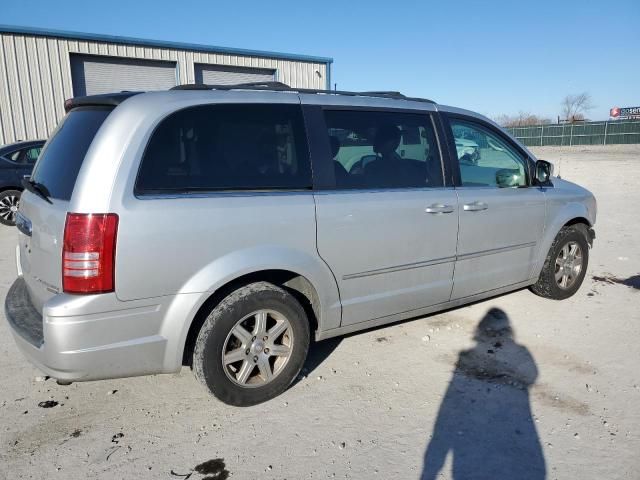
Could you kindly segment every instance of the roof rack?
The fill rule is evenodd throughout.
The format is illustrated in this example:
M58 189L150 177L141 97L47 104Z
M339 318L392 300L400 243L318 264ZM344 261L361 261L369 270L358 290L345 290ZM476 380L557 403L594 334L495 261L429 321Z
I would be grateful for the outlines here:
M272 81L274 82L253 82L227 85L189 84L179 85L171 88L170 90L247 90L270 91L284 91L309 94L324 94L365 97L387 98L399 100L403 100L430 103L437 103L432 100L428 99L412 97L408 97L397 91L368 91L358 92L334 90L329 90L298 88L291 87L281 82Z
M247 89L283 90L291 90L291 87L281 82L273 81L271 82L253 82L225 85L213 85L196 83L192 84L185 84L174 86L169 90L209 90L213 89L218 90Z

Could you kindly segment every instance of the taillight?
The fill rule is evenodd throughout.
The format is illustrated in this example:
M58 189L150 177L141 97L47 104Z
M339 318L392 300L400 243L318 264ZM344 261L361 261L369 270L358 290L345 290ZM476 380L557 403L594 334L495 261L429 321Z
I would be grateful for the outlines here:
M68 213L66 219L62 257L62 263L63 291L67 293L104 293L114 291L115 285L114 277L115 273L115 253L118 218L117 214L90 214Z

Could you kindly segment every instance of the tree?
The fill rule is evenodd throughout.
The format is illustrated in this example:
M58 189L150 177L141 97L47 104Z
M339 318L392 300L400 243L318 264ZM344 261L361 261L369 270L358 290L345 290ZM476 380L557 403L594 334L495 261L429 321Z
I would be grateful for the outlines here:
M505 114L499 115L495 118L495 122L504 127L517 127L538 125L551 123L550 119L541 117L527 112L520 111L517 115L509 115Z
M561 101L561 111L562 115L566 121L571 122L578 120L584 120L587 112L594 108L591 96L587 91L579 94L569 94Z

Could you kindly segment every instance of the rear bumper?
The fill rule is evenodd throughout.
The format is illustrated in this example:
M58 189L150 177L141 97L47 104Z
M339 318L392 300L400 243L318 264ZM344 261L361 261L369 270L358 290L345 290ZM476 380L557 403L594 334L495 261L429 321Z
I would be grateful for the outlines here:
M51 377L67 381L82 381L171 372L178 370L182 366L175 361L175 354L167 355L167 338L162 333L163 323L167 310L162 303L119 302L114 295L78 296L61 294L54 297L44 305L42 313L33 307L25 280L20 276L10 288L5 301L5 315L17 345L30 362Z
M34 347L39 348L42 344L44 340L42 316L39 311L34 308L29 299L26 282L20 276L12 285L7 294L5 302L5 314L11 328L14 333Z

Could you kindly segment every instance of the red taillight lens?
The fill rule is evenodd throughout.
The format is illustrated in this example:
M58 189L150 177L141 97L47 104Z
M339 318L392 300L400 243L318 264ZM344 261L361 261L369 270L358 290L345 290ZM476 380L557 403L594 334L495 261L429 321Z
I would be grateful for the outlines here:
M63 291L67 293L104 293L114 291L115 285L114 277L115 271L115 252L118 218L117 214L88 214L68 213L66 219L62 257L62 263Z

